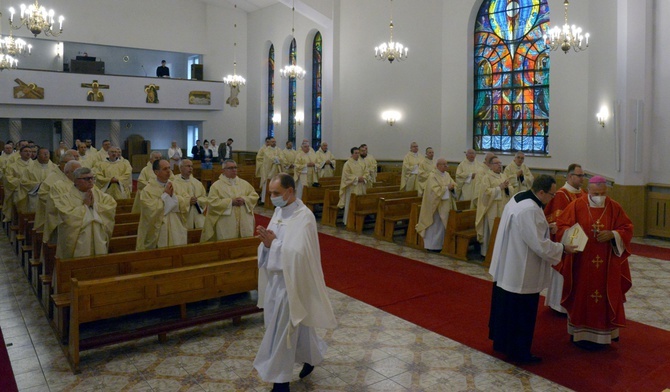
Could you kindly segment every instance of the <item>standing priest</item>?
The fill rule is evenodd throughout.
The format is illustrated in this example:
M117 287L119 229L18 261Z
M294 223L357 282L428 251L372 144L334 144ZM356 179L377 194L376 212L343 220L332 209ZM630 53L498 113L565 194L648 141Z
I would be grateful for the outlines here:
M540 293L549 283L551 266L560 262L563 252L574 252L577 246L551 242L549 225L543 213L543 207L555 196L556 188L554 177L542 174L534 182L531 190L517 193L504 208L496 238L489 272L494 279L489 326L489 337L493 342L493 349L506 355L511 360L523 363L533 363L542 360L531 353L531 349Z
M419 221L416 227L417 232L424 240L424 248L431 251L438 251L442 249L449 212L455 207L455 195L453 192L456 185L447 171L447 160L443 158L439 158L436 165L437 171L433 171L428 177L423 194Z
M343 166L340 186L339 191L339 197L338 208L344 208L344 214L343 221L346 226L350 199L352 194L361 195L365 194L367 184L371 182L366 165L360 158L358 147L351 147L351 157Z
M588 241L582 254L566 256L557 268L564 278L562 304L568 313L568 332L576 345L588 349L600 347L619 340L619 327L624 327L626 322L624 310L625 295L632 285L628 261L628 248L633 235L633 224L620 205L606 195L607 191L606 180L600 176L594 176L589 181L587 197L579 198L567 206L557 221L558 229L556 238L562 238L564 232L578 222L588 237Z
M310 374L315 366L322 362L327 348L326 343L316 333L315 328L334 328L337 324L325 285L321 262L317 229L313 213L296 197L294 179L286 174L279 174L271 180L269 187L272 203L277 207L267 229L258 225L257 230L262 242L259 246L258 255L259 269L258 306L263 308L265 332L258 352L254 361L254 366L264 381L274 383L273 392L288 391L295 362L304 364L299 376L303 378Z

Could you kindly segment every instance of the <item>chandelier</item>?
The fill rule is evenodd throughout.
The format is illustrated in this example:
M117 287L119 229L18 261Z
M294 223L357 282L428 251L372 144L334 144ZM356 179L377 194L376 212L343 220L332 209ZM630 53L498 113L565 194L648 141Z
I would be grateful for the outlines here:
M280 76L285 79L288 78L296 78L301 80L305 78L306 72L302 67L298 66L295 62L295 57L291 61L292 63L283 67L280 71ZM291 36L294 37L294 28L295 0L293 0L292 13L292 31Z
M245 78L240 75L236 75L236 40L234 43L233 59L234 57L234 71L232 75L228 75L223 78L224 83L232 87L238 87L245 86L246 82ZM235 22L234 26L235 36L235 41L237 37L236 33L237 29L237 25ZM234 4L235 12L237 8L237 4Z
M0 36L0 53L7 55L14 56L22 55L26 54L31 54L32 45L28 44L22 38L14 39L11 29L9 36L5 37L4 38Z
M572 48L576 53L587 49L589 44L589 33L582 34L582 28L578 27L574 24L570 26L568 23L568 10L569 2L568 0L564 0L565 16L565 22L562 28L555 26L551 29L543 37L546 45L549 46L550 50L554 51L560 48L562 50L566 53Z
M18 60L17 60L11 56L10 55L0 54L0 71L1 71L5 69L13 69L17 68L18 64Z
M35 0L35 3L26 7L24 4L21 4L20 21L19 25L13 25L15 10L13 7L9 7L10 15L9 19L11 28L18 29L24 25L37 37L40 33L44 33L47 36L57 36L61 34L64 17L62 15L58 17L59 26L57 31L54 31L54 19L55 13L53 9L47 11L45 7L38 4L38 0Z
M398 60L398 61L406 59L408 55L408 48L403 46L401 43L393 41L393 0L391 0L391 15L389 27L390 29L390 41L383 43L375 48L375 58L379 60L388 60L392 64L394 60Z

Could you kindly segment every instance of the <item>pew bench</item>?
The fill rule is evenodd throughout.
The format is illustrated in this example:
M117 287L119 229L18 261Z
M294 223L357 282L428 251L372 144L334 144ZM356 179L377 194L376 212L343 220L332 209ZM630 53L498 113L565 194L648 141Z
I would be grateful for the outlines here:
M327 190L339 190L339 185L332 185L324 186L322 185L318 187L303 187L302 199L303 203L313 212L317 211L314 207L319 206L323 207L325 192Z
M409 197L388 199L384 197L380 198L379 201L375 227L375 238L393 243L393 238L394 232L397 226L401 228L406 227L409 220L410 211L412 203L420 203L422 198L417 196L415 197Z
M60 339L64 341L68 337L67 330L70 311L70 296L72 278L81 281L117 277L124 275L166 270L243 257L257 256L257 250L260 240L254 237L203 243L196 243L180 246L138 251L132 251L113 254L67 259L57 259L51 286L54 292L51 296L54 326Z
M338 208L339 198L339 186L338 189L327 189L324 191L323 206L323 210L321 219L321 223L327 226L336 227L338 218L341 210Z
M477 236L475 224L476 214L476 209L468 210L453 210L449 213L443 246L441 253L447 256L461 260L468 261L467 255L468 249L471 242L476 241Z
M404 191L400 192L398 186L392 186L388 187L368 188L365 195L351 195L349 205L346 230L361 234L363 229L366 217L371 216L376 216L377 212L379 198L384 197L388 199L397 198L410 197L417 196L417 191Z
M416 229L416 225L418 224L420 215L421 205L420 203L413 203L411 207L409 220L405 244L410 247L417 249L424 250L424 242L422 237L418 233Z
M222 319L231 318L238 320L244 315L262 311L254 305L247 305L241 308L229 309L190 318L186 317L186 304L257 290L258 274L257 257L247 257L230 260L223 260L204 264L97 279L81 280L74 277L71 281L70 304L71 312L69 322L68 357L73 372L77 373L80 360L80 351L157 334L163 342L168 332ZM81 339L80 326L85 323L165 308L179 305L182 316L176 320L168 321L127 331Z

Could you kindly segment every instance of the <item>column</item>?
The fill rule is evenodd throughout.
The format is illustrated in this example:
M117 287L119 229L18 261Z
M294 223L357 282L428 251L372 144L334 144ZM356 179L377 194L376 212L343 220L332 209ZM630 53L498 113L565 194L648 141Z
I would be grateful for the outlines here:
M9 135L10 139L14 142L16 148L18 141L22 139L21 135L22 133L22 121L19 117L19 119L10 119L9 122Z
M112 146L115 146L121 148L121 139L120 135L121 129L120 120L111 120L110 129L110 141Z
M61 131L62 131L61 138L64 143L68 149L73 148L74 141L73 134L73 119L61 119L62 126Z

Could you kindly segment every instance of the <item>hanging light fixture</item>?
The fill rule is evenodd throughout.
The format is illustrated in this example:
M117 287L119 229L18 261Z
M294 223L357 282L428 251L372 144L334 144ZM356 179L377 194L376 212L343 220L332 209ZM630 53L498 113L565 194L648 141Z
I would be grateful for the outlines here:
M285 79L296 78L301 80L305 78L306 72L303 68L295 64L295 59L291 59L291 64L287 65L280 70L280 76ZM294 26L295 4L295 0L293 0L292 7L292 31L291 36L294 40Z
M15 10L13 7L9 7L10 15L9 20L11 29L18 29L24 25L37 37L40 33L44 33L47 36L57 36L61 34L63 30L62 27L64 19L62 15L58 17L58 30L54 30L55 18L54 20L55 13L53 9L47 11L45 7L38 4L38 0L35 0L34 4L27 6L22 3L20 7L21 11L20 20L18 25L13 25Z
M574 24L570 26L568 23L568 10L569 2L568 0L564 0L564 24L562 28L555 26L551 29L543 37L546 45L553 51L560 49L567 53L572 48L576 53L587 49L589 44L589 33L582 34L582 28L578 27Z
M5 37L0 36L0 53L7 55L13 56L17 56L26 54L31 54L32 46L31 44L27 44L22 38L15 39L11 30L9 36Z
M234 27L234 38L235 38L233 55L234 61L234 70L232 75L228 75L223 78L224 83L232 88L244 86L246 82L245 78L240 75L236 75L236 49L237 29L237 25L235 22ZM237 9L237 3L234 6L236 13Z
M0 55L0 71L4 70L5 69L13 69L17 68L18 64L18 60L9 55L1 54Z
M406 59L408 55L408 48L402 45L401 43L393 41L393 30L394 26L393 21L393 0L391 0L391 15L389 27L390 29L390 41L383 43L375 48L375 58L382 61L387 60L392 64L394 60L400 61Z

